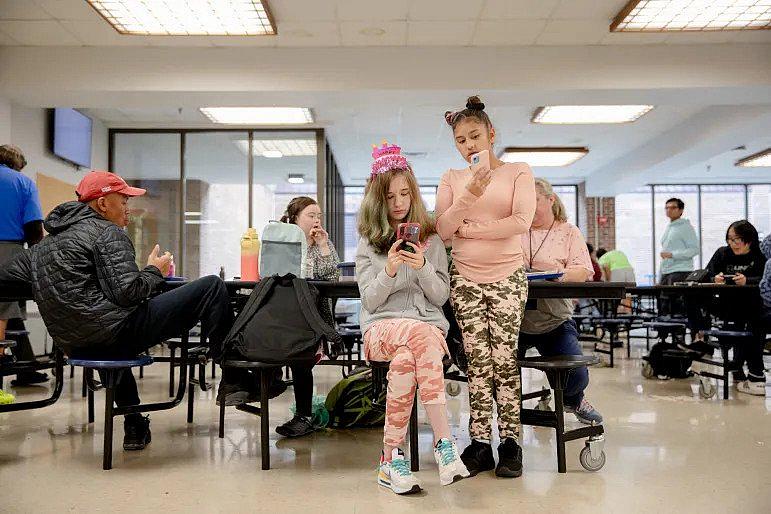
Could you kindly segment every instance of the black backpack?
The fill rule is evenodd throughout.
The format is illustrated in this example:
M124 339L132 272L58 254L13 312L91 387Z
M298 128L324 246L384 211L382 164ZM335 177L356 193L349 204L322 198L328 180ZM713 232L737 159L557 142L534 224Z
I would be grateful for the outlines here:
M303 279L298 278L291 274L281 276L275 275L261 280L256 286L225 340L224 347L228 353L237 353L245 360L279 364L290 363L315 363L317 351L320 344L333 343L335 349L341 344L341 338L334 328L324 321L319 313L320 302L325 300L320 297L318 290ZM325 345L325 352L328 356L333 352Z
M652 370L650 378L654 376L673 378L686 378L690 376L689 368L691 367L692 360L685 352L681 350L674 344L663 342L658 342L652 346L646 359Z

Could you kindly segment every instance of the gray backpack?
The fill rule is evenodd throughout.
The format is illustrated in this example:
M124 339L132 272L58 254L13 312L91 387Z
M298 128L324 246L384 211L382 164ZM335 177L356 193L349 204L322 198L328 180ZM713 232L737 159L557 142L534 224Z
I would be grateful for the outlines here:
M259 263L260 277L269 277L275 275L282 275L291 274L300 278L306 278L307 240L305 234L297 225L272 221L265 226L262 233Z

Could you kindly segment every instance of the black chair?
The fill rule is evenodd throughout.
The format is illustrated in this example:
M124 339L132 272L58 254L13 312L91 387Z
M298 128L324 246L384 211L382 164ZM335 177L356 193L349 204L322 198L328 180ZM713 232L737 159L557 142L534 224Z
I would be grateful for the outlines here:
M419 471L419 455L418 432L418 414L417 407L418 401L417 388L410 417L408 426L409 430L409 445L411 464L411 470L415 472ZM390 366L390 362L386 362L370 361L370 366L372 370L373 392L373 406L385 410L385 406L375 402L381 394L383 388L387 388L387 374Z
M5 365L0 366L0 388L4 387L4 377L26 372L33 372L47 370L52 370L56 368L56 362L55 355L47 355L41 358L25 361L20 361L7 355ZM14 330L8 329L6 332L6 341L0 342L5 343L4 347L9 349L18 346L20 338L29 336L29 332L25 330Z
M592 322L594 326L600 328L603 332L603 336L606 331L609 335L609 350L597 347L600 342L595 342L594 347L594 352L609 355L609 367L614 368L614 349L618 347L623 347L623 343L619 337L619 333L624 332L629 333L631 325L630 319L616 318L595 318ZM628 340L627 347L627 358L631 358L631 345Z
M578 456L581 464L587 471L597 471L604 466L606 459L604 451L604 429L602 425L593 425L565 431L564 418L564 407L563 392L569 376L572 370L598 363L600 358L594 356L579 356L565 355L548 357L526 357L519 360L519 367L537 369L545 373L552 389L555 403L555 411L544 410L542 406L537 409L521 409L521 422L528 425L554 428L556 433L558 473L566 473L565 443L573 440L587 438L585 445ZM533 393L522 395L522 401L535 398L542 399L549 394L547 389Z
M104 443L103 450L103 469L108 470L112 468L113 424L114 417L129 414L150 412L170 409L179 405L184 397L187 377L187 366L181 366L179 388L176 396L172 401L120 407L114 407L114 397L115 389L126 372L131 373L131 368L150 365L153 361L152 357L145 354L133 359L109 360L70 359L69 364L82 368L88 384L89 391L88 395L89 423L94 422L94 390L105 389ZM99 385L94 381L93 370L97 370L101 377L102 381ZM187 360L187 348L182 346L182 357Z
M258 373L260 377L260 403L258 407L245 403L234 406L237 410L259 416L261 428L260 444L261 448L262 470L270 470L269 437L269 392L271 381L276 369L281 369L285 365L241 360L227 359L220 363L223 371L227 368L236 368L252 370ZM224 400L219 407L219 431L218 435L220 439L224 438L225 410L226 406Z

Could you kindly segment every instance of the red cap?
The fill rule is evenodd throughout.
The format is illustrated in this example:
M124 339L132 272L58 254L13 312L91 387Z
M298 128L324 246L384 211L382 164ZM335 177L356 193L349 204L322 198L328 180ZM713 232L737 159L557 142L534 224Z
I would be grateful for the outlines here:
M76 189L76 193L80 202L88 202L112 193L119 193L131 197L144 195L147 190L130 186L117 174L105 171L91 171L81 180Z

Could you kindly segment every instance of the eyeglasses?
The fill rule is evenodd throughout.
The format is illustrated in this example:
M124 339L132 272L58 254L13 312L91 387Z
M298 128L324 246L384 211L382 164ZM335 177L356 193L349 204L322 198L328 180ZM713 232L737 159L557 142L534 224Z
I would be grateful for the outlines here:
M743 239L739 237L735 237L733 238L726 238L726 242L730 244L733 243L742 243L743 241Z

